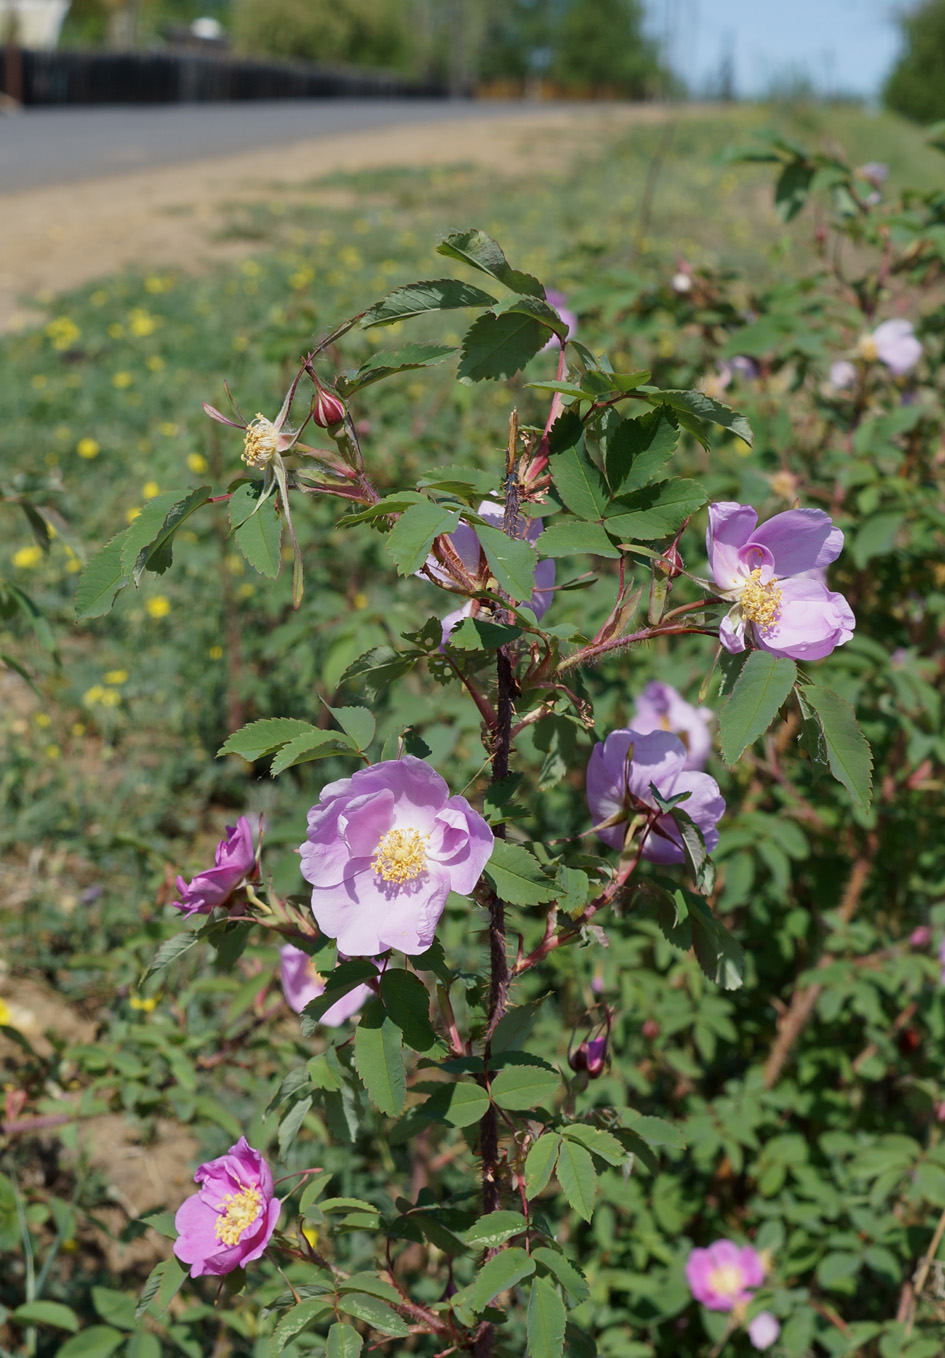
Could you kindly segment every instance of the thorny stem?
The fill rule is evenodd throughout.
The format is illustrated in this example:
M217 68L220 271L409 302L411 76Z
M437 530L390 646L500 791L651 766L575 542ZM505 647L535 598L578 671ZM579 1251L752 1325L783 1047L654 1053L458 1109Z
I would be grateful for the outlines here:
M681 634L701 634L717 637L717 629L694 626L660 626L653 628L648 628L633 634L620 636L601 643L582 648L559 663L556 673L560 675L585 664L596 662L606 654L641 642L650 641L662 636Z
M936 1255L945 1231L945 1212L942 1212L928 1250L922 1259L912 1281L904 1285L898 1313L896 1319L900 1321L905 1320L906 1329L904 1338L908 1338L911 1333L915 1320L918 1302L930 1269Z

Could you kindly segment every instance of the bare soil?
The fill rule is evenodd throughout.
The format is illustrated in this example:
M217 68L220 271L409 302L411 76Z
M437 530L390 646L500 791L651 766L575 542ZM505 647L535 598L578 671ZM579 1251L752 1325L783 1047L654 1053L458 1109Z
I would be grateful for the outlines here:
M252 250L253 243L220 238L228 207L279 197L290 206L293 195L310 194L314 182L341 171L457 164L483 165L502 178L571 160L583 147L632 123L655 122L669 116L666 107L633 105L576 105L572 108L527 108L508 118L485 117L450 123L449 128L421 125L348 133L218 158L88 180L80 183L0 195L0 334L40 321L53 295L128 267L193 269ZM698 113L694 105L671 115Z

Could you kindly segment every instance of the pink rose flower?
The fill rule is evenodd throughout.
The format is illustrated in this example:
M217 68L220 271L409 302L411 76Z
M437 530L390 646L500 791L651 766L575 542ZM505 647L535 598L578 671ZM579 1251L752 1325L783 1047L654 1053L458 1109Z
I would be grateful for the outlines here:
M687 792L691 795L680 805L701 832L708 853L718 844L717 823L726 808L716 781L707 774L687 769L687 752L679 737L663 730L645 734L632 729L623 729L613 732L593 749L587 768L587 799L598 836L613 849L623 849L627 821L637 810L656 810L650 785L654 785L664 799ZM670 813L657 817L647 834L641 856L656 863L683 863L685 859L680 833ZM620 815L618 822L604 826L604 822Z
M351 957L373 957L393 947L411 956L424 952L430 945L450 890L467 896L476 885L493 850L493 834L486 822L462 796L450 796L447 784L433 768L414 756L384 761L327 786L308 816L308 834L301 848L302 874L312 885L312 911L322 933L337 940L340 951Z
M324 992L327 980L317 972L312 958L302 950L290 945L285 945L280 949L281 963L281 981L286 1001L296 1013L301 1013L308 1004ZM338 1027L355 1015L373 994L371 987L365 984L357 986L339 999L323 1014L319 1022L325 1026ZM343 956L339 956L339 961L345 960Z
M756 646L774 655L803 660L821 659L852 637L856 619L843 595L830 591L817 573L839 556L844 536L822 509L793 509L776 515L758 527L755 509L735 502L718 502L710 505L706 544L710 569L723 597L734 605L720 626L720 643L732 654L746 650L749 636Z
M179 875L176 880L176 887L182 898L172 903L186 913L187 918L196 913L207 914L215 907L227 905L237 889L257 877L257 859L252 828L248 819L241 815L235 827L226 826L227 836L216 848L214 867L197 874L189 884Z
M266 1160L241 1137L228 1153L199 1167L194 1177L200 1189L178 1208L175 1220L178 1237L173 1246L176 1257L190 1266L191 1276L224 1275L260 1257L265 1249L278 1221L282 1203L274 1195L273 1177Z
M708 708L691 706L672 686L659 681L650 681L636 699L632 728L642 734L662 729L678 735L686 749L686 768L692 770L702 769L711 751L712 743L709 727L713 714Z
M769 1312L763 1311L753 1318L748 1325L748 1333L750 1341L755 1349L764 1350L771 1346L779 1337L781 1328L777 1319Z
M685 1267L687 1280L694 1298L711 1310L728 1311L750 1299L752 1289L760 1285L764 1279L764 1268L757 1252L750 1246L740 1247L730 1240L722 1239L705 1248L696 1248L691 1251Z
M923 354L922 344L915 336L912 322L903 318L894 318L881 323L870 335L862 337L858 346L860 353L869 361L880 361L896 376L903 375L914 367Z

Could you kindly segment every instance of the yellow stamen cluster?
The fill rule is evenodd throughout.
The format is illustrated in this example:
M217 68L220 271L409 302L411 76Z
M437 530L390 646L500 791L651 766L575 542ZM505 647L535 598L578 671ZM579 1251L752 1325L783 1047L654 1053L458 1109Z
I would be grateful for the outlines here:
M246 428L242 460L250 467L264 467L270 463L278 450L278 432L273 424L259 412L256 417Z
M236 1194L226 1194L224 1198L225 1206L218 1218L215 1227L216 1238L226 1245L231 1246L239 1242L243 1234L256 1220L262 1208L262 1198L258 1187L244 1187Z
M863 358L870 362L875 362L878 358L878 353L877 346L873 337L869 335L864 335L859 341L857 347L858 351Z
M399 884L414 879L427 869L425 847L428 835L412 829L392 829L383 836L378 844L371 868L385 881Z
M741 591L739 602L743 616L757 625L760 631L765 632L773 628L780 619L781 613L782 592L773 579L766 584L761 583L762 568L756 568L751 571Z
M734 1265L725 1265L712 1271L709 1275L708 1282L713 1291L721 1296L733 1297L737 1296L743 1285L743 1277L740 1269Z

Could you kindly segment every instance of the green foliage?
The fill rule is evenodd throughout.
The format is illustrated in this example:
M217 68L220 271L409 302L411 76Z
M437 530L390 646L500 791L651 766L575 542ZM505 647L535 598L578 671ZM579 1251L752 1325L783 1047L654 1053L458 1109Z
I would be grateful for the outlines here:
M902 31L903 49L884 86L883 101L888 108L920 123L932 123L945 117L945 4L940 0L920 0L897 16Z

